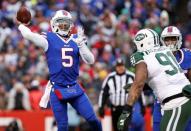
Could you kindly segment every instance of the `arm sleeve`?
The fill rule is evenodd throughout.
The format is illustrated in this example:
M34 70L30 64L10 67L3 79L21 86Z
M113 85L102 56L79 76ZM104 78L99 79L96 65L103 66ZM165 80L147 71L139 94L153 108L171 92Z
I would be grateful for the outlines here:
M80 55L85 63L89 64L93 64L95 61L94 55L92 53L89 49L86 44L82 44L84 45L80 47L79 48Z
M20 31L23 37L28 40L32 41L35 45L44 49L44 51L47 51L48 49L48 42L46 38L39 34L31 32L31 30L29 28L22 24L20 24L18 28Z
M108 81L108 79L106 79L103 83L99 98L98 105L100 108L103 108L106 102L109 95L109 87L107 83Z

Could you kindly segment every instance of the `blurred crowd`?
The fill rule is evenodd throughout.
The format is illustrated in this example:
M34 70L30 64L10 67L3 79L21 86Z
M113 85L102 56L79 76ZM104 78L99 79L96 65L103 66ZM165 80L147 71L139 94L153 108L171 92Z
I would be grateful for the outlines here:
M88 65L82 62L80 68L80 75L79 80L85 89L93 104L96 105L97 103L100 90L103 79L113 70L113 65L116 58L121 57L126 61L126 67L131 70L132 70L129 57L134 52L135 48L132 42L133 39L138 30L146 27L154 29L159 35L164 27L172 24L178 27L182 31L184 40L184 47L191 48L191 22L183 23L179 20L182 17L178 17L177 10L180 1L176 0L22 0L1 0L0 3L0 60L0 110L15 110L19 109L28 110L40 110L38 103L48 80L48 70L45 56L42 49L39 48L29 41L23 39L15 23L15 18L17 10L23 5L27 6L30 10L32 17L30 28L33 32L38 32L38 33L50 31L50 26L49 22L52 16L57 10L64 9L71 12L75 27L82 26L88 39L88 45L96 58L96 62L92 65ZM185 11L188 12L189 19L191 15L191 0L189 0Z

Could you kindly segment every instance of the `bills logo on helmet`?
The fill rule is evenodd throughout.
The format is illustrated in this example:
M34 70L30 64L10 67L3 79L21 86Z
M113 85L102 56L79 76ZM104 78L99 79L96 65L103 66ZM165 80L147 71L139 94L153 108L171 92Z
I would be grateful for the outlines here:
M171 26L169 26L167 30L167 32L172 33L173 31L173 27Z
M67 16L68 14L68 12L64 10L62 10L63 15Z

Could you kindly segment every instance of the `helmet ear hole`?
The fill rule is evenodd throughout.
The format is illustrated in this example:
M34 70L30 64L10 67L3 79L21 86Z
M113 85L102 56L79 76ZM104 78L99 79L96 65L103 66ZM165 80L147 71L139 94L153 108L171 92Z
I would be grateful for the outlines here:
M143 44L139 45L142 47L143 47Z

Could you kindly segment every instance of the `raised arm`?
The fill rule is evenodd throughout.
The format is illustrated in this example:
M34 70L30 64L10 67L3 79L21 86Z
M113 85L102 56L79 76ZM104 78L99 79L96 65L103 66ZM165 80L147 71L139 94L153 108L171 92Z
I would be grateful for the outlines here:
M47 51L48 47L48 42L46 38L45 37L45 36L35 33L32 32L29 28L22 24L20 24L18 28L20 31L23 37L28 40L32 41L35 45L44 49L44 51Z
M78 37L73 39L77 44L79 48L80 55L85 63L89 64L93 64L95 61L94 55L92 53L87 46L87 39L85 35L84 36L84 31L82 27L78 27L77 30L77 35Z

